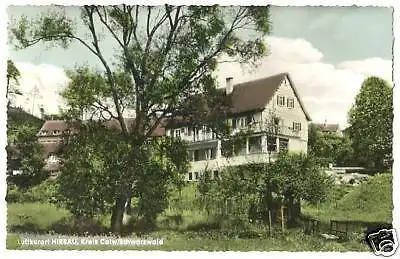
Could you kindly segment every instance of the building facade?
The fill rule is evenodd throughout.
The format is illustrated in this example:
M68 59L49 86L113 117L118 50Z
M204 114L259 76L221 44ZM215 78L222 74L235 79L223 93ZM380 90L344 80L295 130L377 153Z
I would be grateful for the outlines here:
M166 136L179 137L188 143L188 150L191 163L190 171L186 176L187 181L197 181L205 171L212 172L212 178L220 177L221 169L227 166L234 166L249 163L260 163L272 161L276 158L278 153L284 151L307 153L308 131L308 125L311 120L288 73L283 73L274 76L244 83L235 85L232 84L233 78L227 78L225 92L226 98L230 98L231 112L226 122L231 126L233 136L238 134L242 136L240 143L227 144L230 141L222 140L207 126L195 127L190 125L166 128Z

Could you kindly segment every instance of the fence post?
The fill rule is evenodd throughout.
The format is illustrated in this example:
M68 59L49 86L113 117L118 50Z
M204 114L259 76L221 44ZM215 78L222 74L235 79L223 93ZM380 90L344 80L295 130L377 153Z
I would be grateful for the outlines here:
M271 236L272 232L271 234L272 230L272 220L271 211L272 210L268 209L268 218L269 232L269 236Z
M284 208L282 204L281 209L281 222L282 232L283 234L285 230L284 227L285 229L284 220Z

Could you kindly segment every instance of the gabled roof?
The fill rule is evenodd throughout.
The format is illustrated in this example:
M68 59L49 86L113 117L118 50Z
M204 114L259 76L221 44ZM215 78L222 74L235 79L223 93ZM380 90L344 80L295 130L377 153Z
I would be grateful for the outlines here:
M53 131L58 130L62 132L63 131L71 128L71 127L66 121L62 120L46 120L42 126L40 130L41 131Z
M293 91L299 103L302 110L305 115L307 120L310 121L312 120L309 114L306 110L301 98L300 97L296 87L293 81L288 73L285 73L289 81Z
M312 121L308 113L305 108L303 103L293 82L288 73L280 73L272 76L234 85L232 93L227 97L231 97L232 113L239 113L256 110L263 110L266 106L271 100L281 85L282 81L287 77L290 83L292 89L308 121Z
M217 96L222 98L220 103L217 104L221 106L227 105L222 110L228 111L229 116L245 113L264 110L273 97L285 78L287 77L290 83L292 89L297 99L299 104L305 115L307 120L311 122L311 118L306 110L295 86L288 73L282 73L271 76L234 85L233 88L232 93L226 95L225 88L214 89L216 90L213 97ZM190 123L192 115L196 116L196 112L187 111L191 109L185 109L185 114L170 120L168 127L173 127L177 125L185 125ZM207 109L207 97L200 95L194 95L188 102L202 98L205 103L201 108ZM198 98L192 98L194 97L200 97ZM188 107L192 107L189 104Z
M264 109L275 93L281 84L281 83L286 76L285 72L269 77L255 80L234 85L232 93L227 97L231 99L232 113L239 113L256 110Z

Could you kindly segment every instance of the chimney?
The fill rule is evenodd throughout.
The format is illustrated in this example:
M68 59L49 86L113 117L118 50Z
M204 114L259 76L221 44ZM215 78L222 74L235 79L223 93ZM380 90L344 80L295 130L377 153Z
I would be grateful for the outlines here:
M233 77L227 77L226 80L226 95L231 94L233 90Z

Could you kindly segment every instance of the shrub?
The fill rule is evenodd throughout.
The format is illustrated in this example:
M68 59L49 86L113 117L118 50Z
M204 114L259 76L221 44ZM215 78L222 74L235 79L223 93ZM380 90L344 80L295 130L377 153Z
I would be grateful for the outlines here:
M6 197L6 201L13 203L20 202L18 203L31 202L35 202L50 203L54 202L57 194L57 184L52 180L46 180L40 184L25 190L20 188L13 184L9 184Z

